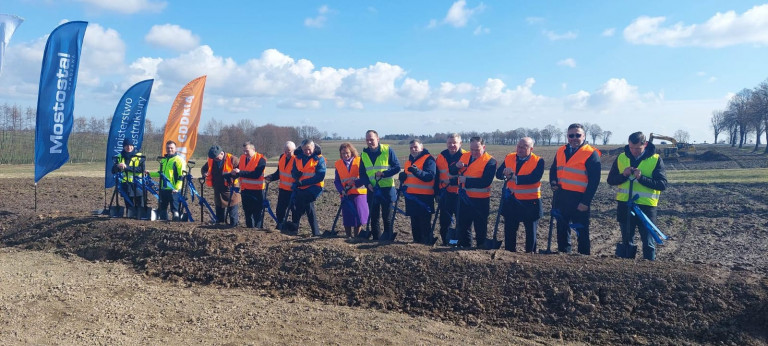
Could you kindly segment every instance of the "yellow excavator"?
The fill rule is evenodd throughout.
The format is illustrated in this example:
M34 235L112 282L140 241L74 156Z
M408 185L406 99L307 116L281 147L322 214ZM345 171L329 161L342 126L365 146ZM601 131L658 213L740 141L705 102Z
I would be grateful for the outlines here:
M684 157L689 155L693 155L696 153L696 149L694 145L689 143L680 143L672 137L658 134L650 133L648 141L652 143L654 139L668 141L672 145L657 145L657 152L665 159L675 159L680 157Z

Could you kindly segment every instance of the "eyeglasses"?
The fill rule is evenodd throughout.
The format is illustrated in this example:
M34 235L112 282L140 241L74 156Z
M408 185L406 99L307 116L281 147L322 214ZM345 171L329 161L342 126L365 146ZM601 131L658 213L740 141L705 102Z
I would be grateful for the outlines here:
M580 138L582 135L578 133L573 133L575 134L568 134L568 137L571 138Z

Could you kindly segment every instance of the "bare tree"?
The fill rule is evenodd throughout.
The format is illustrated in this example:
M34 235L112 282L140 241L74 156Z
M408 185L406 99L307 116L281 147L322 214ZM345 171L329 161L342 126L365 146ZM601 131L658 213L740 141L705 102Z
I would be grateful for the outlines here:
M592 139L591 143L595 144L597 142L597 138L601 136L602 136L603 131L601 127L599 125L595 124L590 124L589 127L589 135Z
M612 136L612 133L613 132L605 130L607 131L603 131L602 136L602 143L603 145L607 145L609 141L611 136Z
M724 111L720 110L712 111L712 116L710 120L710 127L712 128L714 136L714 144L718 143L718 138L719 134L725 130L725 118Z
M673 136L678 142L679 143L688 143L690 140L690 136L688 132L684 130L681 129L676 131L675 132Z

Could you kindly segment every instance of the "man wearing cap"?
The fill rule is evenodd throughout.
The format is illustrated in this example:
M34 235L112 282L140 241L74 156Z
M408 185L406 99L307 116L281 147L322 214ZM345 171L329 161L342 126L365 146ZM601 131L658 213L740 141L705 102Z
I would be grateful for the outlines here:
M219 145L214 145L209 150L208 155L209 159L201 168L201 175L205 178L207 186L213 187L215 197L214 199L217 219L221 222L228 216L227 222L232 226L237 226L239 222L239 206L241 199L238 186L239 182L237 178L232 174L233 169L239 165L239 159L231 154L225 153Z
M143 200L143 189L138 186L142 181L144 170L144 158L142 154L135 151L135 143L133 139L124 139L123 144L123 150L115 158L115 162L112 169L113 174L121 173L121 181L120 179L121 188L127 197L125 202L127 206L134 206L127 208L128 217L137 217L134 213L137 207L144 207Z
M279 181L279 189L277 205L275 210L277 219L281 223L285 216L290 203L291 194L293 190L292 187L294 180L291 174L294 163L296 146L294 142L290 141L287 141L284 146L284 153L280 155L278 162L278 169L272 174L265 177L267 181ZM282 225L278 223L277 228L282 230Z
M246 228L262 228L263 224L262 216L263 206L263 191L265 186L263 172L266 166L266 160L261 153L256 152L255 147L249 140L243 144L243 154L240 158L238 167L233 169L232 173L238 177L240 181L241 194L246 223Z

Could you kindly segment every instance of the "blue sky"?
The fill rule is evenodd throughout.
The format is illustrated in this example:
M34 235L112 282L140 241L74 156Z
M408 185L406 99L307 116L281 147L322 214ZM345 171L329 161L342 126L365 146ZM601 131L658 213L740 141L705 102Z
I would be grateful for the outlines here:
M0 101L28 106L36 105L41 60L46 37L58 24L72 19L89 21L83 49L75 105L76 116L111 116L122 93L134 83L150 78L156 79L147 115L156 125L165 123L173 99L182 86L199 75L208 75L201 125L214 118L231 124L248 117L256 124L309 125L343 136L362 137L366 129L375 128L382 134L509 130L521 127L538 129L550 124L563 128L574 122L591 122L613 132L612 143L622 143L628 134L637 130L671 135L677 130L687 130L697 142L713 140L709 124L712 111L726 108L729 96L744 88L752 88L768 78L768 3L740 1L337 1L299 1L17 0L1 0L0 11L25 18L6 50L0 84Z

